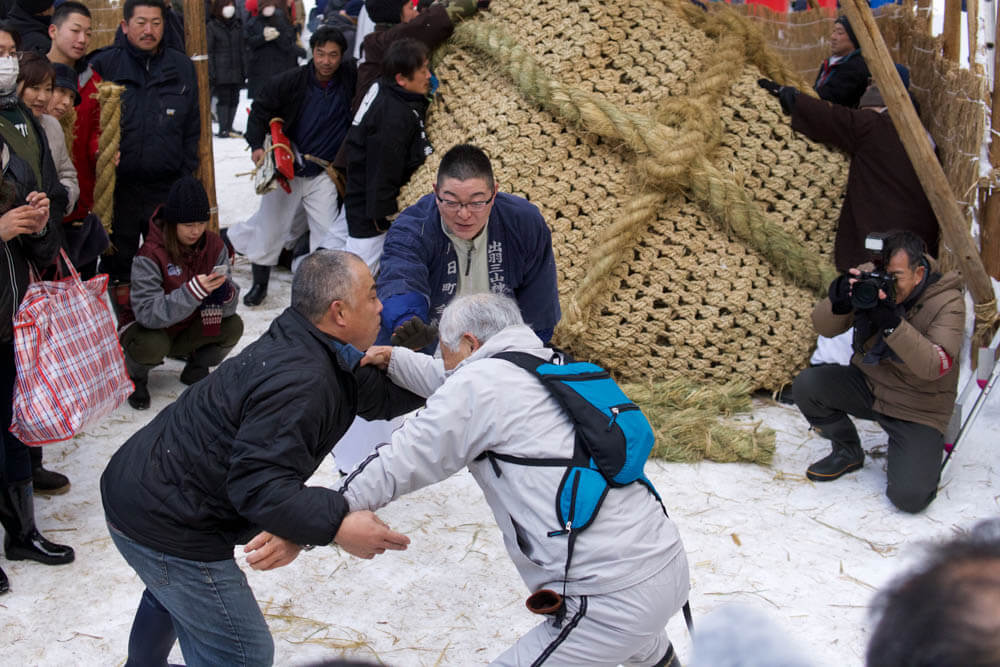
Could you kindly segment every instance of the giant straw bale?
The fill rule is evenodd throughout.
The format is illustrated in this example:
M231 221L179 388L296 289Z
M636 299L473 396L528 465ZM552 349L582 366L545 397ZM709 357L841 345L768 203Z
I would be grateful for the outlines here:
M481 145L493 159L501 189L529 198L540 208L552 230L563 316L554 340L581 358L597 359L623 379L634 381L682 378L703 383L742 379L759 388L780 388L805 364L815 337L808 315L832 275L832 241L846 177L846 158L793 134L775 99L755 85L763 75L809 88L768 49L754 26L726 8L705 12L685 0L624 0L618 1L506 0L476 19L462 23L434 63L441 85L426 128L436 151L403 191L400 204L410 204L430 189L441 155L453 144L469 141Z

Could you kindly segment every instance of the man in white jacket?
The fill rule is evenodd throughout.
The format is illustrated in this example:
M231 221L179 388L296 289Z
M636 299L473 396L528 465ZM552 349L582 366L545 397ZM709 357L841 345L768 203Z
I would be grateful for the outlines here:
M340 483L351 510L378 509L398 497L444 479L467 466L484 493L501 530L509 554L531 593L546 589L563 592L564 607L523 636L493 663L499 665L591 665L595 664L680 665L665 632L666 621L683 606L689 591L688 565L678 531L652 493L641 483L610 489L594 522L577 536L570 566L567 572L567 539L557 524L554 501L565 467L513 463L509 459L569 459L574 451L574 427L563 410L538 379L512 363L490 357L504 351L523 351L548 360L553 354L523 321L516 301L489 293L455 298L443 312L439 326L442 360L400 347L371 347L366 362L385 366L393 382L428 398L425 407ZM497 457L480 456L490 450Z

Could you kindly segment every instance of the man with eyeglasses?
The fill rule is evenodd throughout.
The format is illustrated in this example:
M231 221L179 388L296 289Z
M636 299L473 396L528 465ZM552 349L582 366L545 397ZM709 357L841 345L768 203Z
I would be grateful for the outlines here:
M380 341L433 352L437 344L433 326L448 303L457 296L487 292L510 295L517 301L525 321L546 344L561 316L551 234L537 207L521 197L499 192L488 156L476 146L464 144L451 148L441 160L434 190L399 215L386 235L377 292L384 305Z
M191 60L183 53L166 45L164 41L166 6L162 0L125 0L120 34L113 45L95 54L89 63L102 79L123 85L120 155L117 171L111 241L115 253L102 257L101 270L110 274L116 303L128 298L126 285L130 279L131 262L148 227L148 221L154 209L165 200L172 184L184 175L193 175L198 165L198 145L200 126L196 75Z

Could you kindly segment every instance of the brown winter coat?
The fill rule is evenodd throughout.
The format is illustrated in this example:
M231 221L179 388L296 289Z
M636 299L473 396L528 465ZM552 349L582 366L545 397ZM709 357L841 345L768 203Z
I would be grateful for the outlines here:
M937 256L939 233L937 219L887 112L880 113L870 109L852 109L800 94L797 98L791 120L793 129L814 140L845 151L851 156L845 195L839 218L834 251L836 268L843 272L868 260L869 255L864 246L865 237L874 232L887 232L893 230L909 230L919 235L925 242L930 253Z
M965 302L960 274L949 272L927 287L915 304L907 311L899 326L885 340L902 362L886 358L875 364L862 363L863 354L855 352L851 362L864 373L874 396L873 410L888 416L929 426L943 433L946 429L954 408L958 378L958 356L963 342L965 323ZM814 326L819 335L831 337L841 334L853 325L854 312L839 316L832 312L831 303L828 297L815 306L812 316ZM863 347L866 352L876 343L877 335L865 342ZM936 262L928 257L931 263L931 274L937 270ZM950 366L941 354L942 350L951 358Z

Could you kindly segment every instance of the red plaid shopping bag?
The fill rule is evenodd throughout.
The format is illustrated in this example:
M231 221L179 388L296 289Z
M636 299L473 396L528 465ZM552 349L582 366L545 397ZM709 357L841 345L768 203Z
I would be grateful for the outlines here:
M69 277L53 281L36 280L29 285L13 323L17 375L10 432L29 445L40 445L69 439L87 424L108 414L119 406L134 389L126 371L113 317L104 298L108 276L102 273L84 283L63 250L60 255L71 273Z

